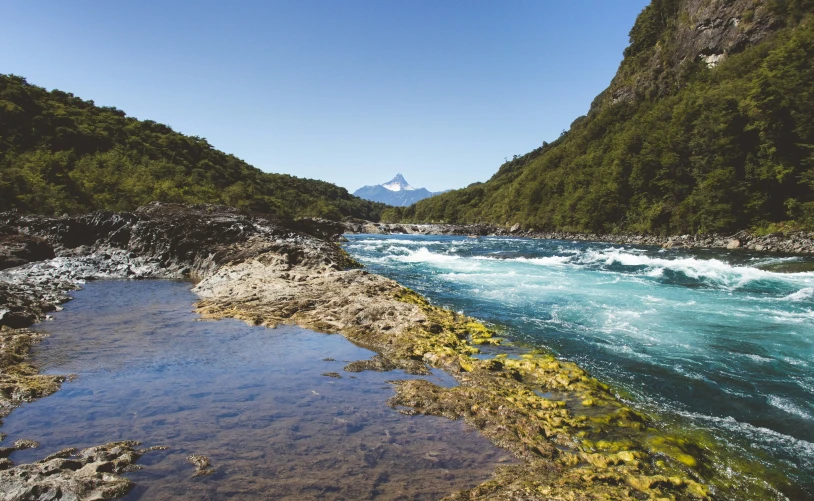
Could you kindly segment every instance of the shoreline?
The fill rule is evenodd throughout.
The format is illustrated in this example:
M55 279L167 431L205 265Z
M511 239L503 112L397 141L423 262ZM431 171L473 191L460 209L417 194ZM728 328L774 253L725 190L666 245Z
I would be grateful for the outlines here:
M609 388L573 363L559 360L547 353L528 351L514 357L502 352L488 358L476 357L480 345L501 345L496 333L475 319L439 307L394 281L365 271L332 241L341 238L335 225L308 233L222 207L154 204L132 213L95 213L74 218L25 217L7 213L0 216L0 224L49 243L58 257L47 266L32 263L11 271L32 271L21 280L35 287L5 291L20 303L6 308L0 322L17 319L21 324L40 320L86 278L191 278L199 280L193 291L201 298L195 308L205 318L237 318L254 325L293 324L320 332L337 333L379 355L355 368L362 370L400 369L420 375L432 367L442 369L458 381L458 386L446 389L425 381L397 381L390 405L401 412L463 419L497 445L511 452L523 464L498 469L493 480L447 499L483 499L523 497L529 499L605 497L615 499L666 498L671 499L712 499L722 480L710 477L710 445L704 436L685 437L660 429L657 422L617 400ZM53 277L67 275L74 281L54 282ZM8 465L7 473L22 468Z
M804 255L814 255L814 232L798 231L787 235L771 234L762 236L754 235L745 230L731 235L685 235L661 236L634 234L607 234L560 232L539 232L532 229L522 229L517 225L507 228L494 225L421 224L379 223L353 221L344 223L346 233L359 234L386 234L437 235L513 237L546 240L578 241L650 246L660 247L666 249L720 249L733 251L744 250L758 252Z

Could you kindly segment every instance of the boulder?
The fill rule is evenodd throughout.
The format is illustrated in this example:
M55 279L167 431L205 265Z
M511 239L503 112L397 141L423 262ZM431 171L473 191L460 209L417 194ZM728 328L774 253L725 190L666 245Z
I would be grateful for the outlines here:
M726 248L726 249L730 250L740 248L741 244L740 240L736 239L732 239L727 243Z

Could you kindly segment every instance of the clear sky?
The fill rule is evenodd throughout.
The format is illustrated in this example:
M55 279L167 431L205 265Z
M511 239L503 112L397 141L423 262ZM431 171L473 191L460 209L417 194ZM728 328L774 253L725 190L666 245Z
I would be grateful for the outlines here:
M14 73L41 87L62 89L99 105L114 106L135 117L164 123L185 134L204 137L217 148L237 156L263 170L326 180L354 191L362 185L384 183L400 171L413 186L438 191L487 180L507 157L521 154L557 137L577 117L586 113L593 98L606 87L619 65L633 21L649 0L429 0L163 1L2 0L2 28L0 32L0 73Z

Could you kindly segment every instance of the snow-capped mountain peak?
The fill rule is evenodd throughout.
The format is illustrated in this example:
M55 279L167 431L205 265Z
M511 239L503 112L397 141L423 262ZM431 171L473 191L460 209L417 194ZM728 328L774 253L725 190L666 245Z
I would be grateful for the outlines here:
M391 191L397 192L404 190L406 191L415 190L415 188L408 184L402 175L399 173L390 181L381 185L383 187Z
M354 195L364 199L396 206L408 206L418 201L432 196L436 194L424 188L414 188L408 183L401 174L397 174L393 179L386 183L372 186L365 186L355 191Z

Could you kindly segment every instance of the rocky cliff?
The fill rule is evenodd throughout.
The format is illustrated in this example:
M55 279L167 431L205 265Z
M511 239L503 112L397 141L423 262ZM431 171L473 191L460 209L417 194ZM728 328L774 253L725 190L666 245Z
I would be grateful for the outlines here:
M591 107L611 105L626 101L668 95L678 90L692 71L702 65L712 69L729 56L743 51L758 44L778 30L787 25L787 15L779 3L756 0L656 0L644 9L630 33L630 44L617 74L606 91L599 96Z

